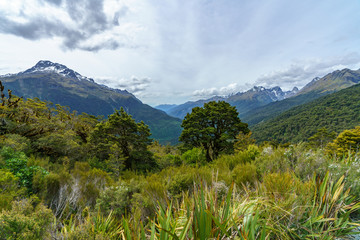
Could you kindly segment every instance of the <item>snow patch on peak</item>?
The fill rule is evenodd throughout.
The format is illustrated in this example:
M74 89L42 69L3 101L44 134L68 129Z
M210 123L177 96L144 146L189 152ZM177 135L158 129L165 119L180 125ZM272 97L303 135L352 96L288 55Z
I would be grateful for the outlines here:
M66 77L78 80L80 81L85 80L89 81L94 82L94 80L90 78L85 77L71 69L70 69L64 65L58 63L54 63L50 61L46 60L40 60L35 66L23 72L18 73L21 74L29 74L38 72L55 73L60 75Z
M0 76L1 77L10 77L14 75L15 74L8 73L7 74L1 75Z
M261 86L255 86L250 90L252 91L259 92L267 90L263 87Z
M294 87L293 90L289 91L284 91L278 86L273 87L268 89L264 87L260 86L254 86L253 88L248 91L255 92L258 94L261 94L266 95L272 99L272 101L277 101L282 100L286 98L290 97L294 95L299 91L298 88Z

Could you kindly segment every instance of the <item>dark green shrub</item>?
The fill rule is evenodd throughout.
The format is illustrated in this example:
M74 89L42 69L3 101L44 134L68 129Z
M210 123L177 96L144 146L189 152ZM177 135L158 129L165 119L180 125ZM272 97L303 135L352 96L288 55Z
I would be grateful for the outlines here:
M176 175L172 177L171 181L168 183L167 188L172 197L180 197L182 192L189 191L190 191L193 189L194 181L194 177L192 172L188 173L177 174Z
M181 158L184 162L185 163L189 165L194 165L199 166L203 165L207 162L204 150L200 148L194 148L190 150L189 150L182 154Z
M50 209L46 208L44 205L35 203L36 206L34 208L34 202L27 199L20 201L15 201L12 206L12 210L3 211L0 215L0 239L30 239L28 240L37 239L50 239L50 232L51 226L54 221L54 217Z
M40 179L44 179L42 178L49 173L43 168L38 166L28 166L28 159L23 152L15 152L12 148L4 147L1 151L1 155L4 159L5 164L5 168L10 170L18 179L21 187L26 187L29 193L36 193L38 189L34 188L33 190L33 179L35 175L37 179L37 183L39 183Z
M120 220L125 213L131 211L130 206L131 208L130 202L135 190L130 187L127 183L122 182L116 186L112 186L103 190L100 194L96 201L96 208L100 210L105 216L113 212L113 216Z

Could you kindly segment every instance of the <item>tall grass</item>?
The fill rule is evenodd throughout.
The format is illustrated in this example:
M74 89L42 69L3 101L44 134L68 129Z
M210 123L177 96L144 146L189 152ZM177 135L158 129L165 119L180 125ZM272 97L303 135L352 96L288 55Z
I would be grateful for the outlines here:
M201 240L210 239L240 239L244 240L289 239L336 239L349 236L359 224L351 219L350 214L360 209L360 204L353 199L345 188L344 177L335 182L330 180L329 172L322 178L315 176L310 182L297 184L304 184L309 192L305 201L301 195L273 184L265 187L266 183L258 183L256 189L237 188L233 183L225 196L219 197L215 187L204 184L195 185L192 194L184 193L182 198L166 205L158 204L156 215L145 224L136 216L125 216L121 223L117 223L111 215L104 217L97 215L92 218L92 224L88 216L87 230L90 236L106 236L106 239L127 239L174 240L197 239ZM71 222L63 230L64 235L71 236L70 231L76 232L76 228ZM293 198L291 208L286 204L289 199L278 197L287 194ZM293 183L288 179L289 175L284 174L285 180L279 180L279 184L286 182ZM276 198L271 196L277 193Z

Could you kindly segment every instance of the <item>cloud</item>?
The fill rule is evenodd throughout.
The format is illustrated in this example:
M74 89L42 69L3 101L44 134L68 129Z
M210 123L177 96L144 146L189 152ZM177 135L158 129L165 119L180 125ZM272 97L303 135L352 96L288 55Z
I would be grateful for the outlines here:
M151 80L150 78L138 78L134 76L133 76L129 79L123 79L125 78L120 79L116 79L107 77L99 78L95 79L96 82L109 86L113 88L121 89L126 90L134 94L135 94L139 95L144 94L145 90L150 86Z
M196 90L191 94L195 97L209 98L215 96L226 96L245 90L245 89L250 86L240 86L236 83L232 83L227 86L218 88L213 87L213 88L204 89L198 90Z
M46 2L59 6L62 4L62 0L43 0Z
M316 77L322 77L328 73L339 69L359 67L360 61L360 55L357 53L350 53L346 55L334 57L326 59L316 59L297 61L292 64L287 68L282 70L274 71L268 74L263 75L257 79L254 84L248 84L240 85L236 83L232 83L226 86L218 88L215 87L192 91L192 97L209 98L215 96L227 96L239 92L245 91L254 86L263 86L268 88L276 86L280 86L285 90L291 90L294 86L302 87Z
M291 88L295 86L299 87L303 86L316 77L322 77L328 73L339 69L348 68L353 68L360 63L360 55L357 53L350 53L343 56L338 57L334 57L327 59L315 59L304 61L298 61L292 64L287 68L282 70L274 71L268 74L266 74L258 78L254 85L260 85L266 87L280 86L286 88Z
M132 37L127 36L140 28L131 23L121 21L130 11L128 6L122 4L115 0L33 0L16 7L10 5L11 0L8 0L9 4L5 3L0 4L0 33L10 34L31 40L35 40L47 38L60 38L62 41L62 47L69 50L78 49L92 52L107 49L113 50L122 47L128 47L133 48Z

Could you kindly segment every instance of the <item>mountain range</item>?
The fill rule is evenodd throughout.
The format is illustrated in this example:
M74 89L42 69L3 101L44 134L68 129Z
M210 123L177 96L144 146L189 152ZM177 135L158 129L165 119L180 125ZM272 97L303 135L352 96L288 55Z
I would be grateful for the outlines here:
M39 61L35 66L22 72L0 76L0 80L4 83L5 88L11 89L14 95L21 96L25 98L39 98L40 100L47 101L65 106L69 106L71 110L75 110L80 113L83 112L97 116L102 115L107 116L113 113L115 109L119 109L122 107L138 121L144 121L150 128L153 138L158 140L162 143L176 143L181 131L181 120L167 115L165 112L156 109L144 104L132 94L125 90L113 89L106 86L95 83L93 79L86 77L63 65L49 61Z
M240 114L243 121L248 123L251 127L259 123L264 122L273 118L285 111L297 106L310 102L318 98L338 91L347 88L356 84L360 83L360 69L358 70L342 69L344 70L337 70L324 76L323 78L316 77L293 96L280 101L273 102L261 107L252 110L242 114Z
M225 97L219 96L212 97L212 98L195 101L189 101L183 104L177 105L159 105L154 107L164 111L171 116L183 119L186 115L186 114L191 112L192 108L197 107L201 107L206 103L212 101L226 101L232 105L236 107L240 115L246 112L268 104L275 101L280 101L284 99L295 95L299 91L295 86L292 91L283 91L279 86L268 89L261 86L255 86L249 90L245 92L239 92L235 94Z
M242 121L248 123L252 130L259 131L265 126L270 127L267 123L281 122L277 116L284 120L287 116L285 112L297 106L314 106L312 105L304 105L324 96L335 93L342 89L348 88L360 82L360 70L343 69L332 72L320 78L315 78L300 90L295 87L290 91L284 91L279 87L267 88L260 86L256 86L247 91L234 94L226 97L218 96L207 99L191 101L178 105L163 104L154 108L143 103L132 94L125 90L115 89L96 83L93 79L84 76L64 65L47 61L39 61L36 65L22 72L0 76L0 80L4 83L5 88L12 90L13 94L27 98L37 98L70 107L70 109L98 116L102 115L107 116L122 107L138 121L143 121L149 126L152 133L152 137L162 143L177 144L181 131L181 119L195 107L201 107L204 103L212 101L226 101L237 108Z
M330 94L349 87L360 82L360 70L343 69L335 71L324 76L315 78L301 89L295 87L290 91L283 91L279 86L267 89L267 88L260 86L256 86L245 92L241 92L225 97L217 96L207 99L195 101L191 101L178 105L160 105L155 107L175 117L182 118L188 113L190 113L193 107L198 107L203 106L204 103L211 101L216 101L221 100L229 102L231 105L236 107L243 122L245 122L252 126L273 118L285 111L297 106L310 102L325 95Z

